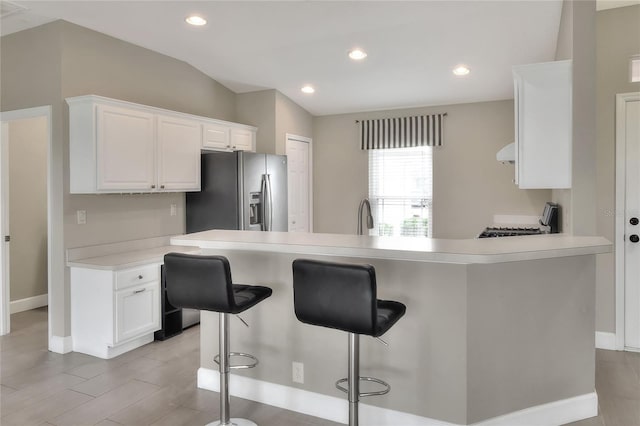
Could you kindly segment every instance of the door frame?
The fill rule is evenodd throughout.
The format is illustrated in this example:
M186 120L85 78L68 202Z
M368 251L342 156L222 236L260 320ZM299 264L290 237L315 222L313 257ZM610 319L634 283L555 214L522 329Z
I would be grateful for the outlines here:
M47 248L47 292L48 306L51 306L52 260L52 204L53 200L52 193L53 170L52 163L52 107L49 105L12 111L0 112L0 123L4 129L8 122L25 119L44 117L47 121ZM5 264L2 268L3 273L0 277L0 336L10 332L10 287L9 276L4 276ZM3 141L2 145L7 148L7 152L2 152L2 164L0 164L0 173L3 173L3 177L8 176L8 161L5 161L8 155L8 144ZM7 205L9 187L5 183L5 178L0 189L0 197L3 207ZM0 234L4 240L4 235L9 235L8 222L3 213L0 225ZM51 341L52 332L51 321L52 310L48 308L48 340ZM5 262L4 242L0 251L0 262ZM8 264L8 255L6 259Z
M615 207L615 295L616 304L615 308L616 318L615 322L616 350L625 350L625 238L626 216L625 212L626 190L626 140L625 136L626 116L626 107L628 102L640 101L640 92L616 94L616 134L615 138L616 150L616 183L615 194L616 198Z
M309 198L309 232L312 233L313 231L313 175L313 143L312 138L286 133L285 140L285 154L287 151L287 146L290 140L309 144L309 154L308 158L309 180L308 190Z

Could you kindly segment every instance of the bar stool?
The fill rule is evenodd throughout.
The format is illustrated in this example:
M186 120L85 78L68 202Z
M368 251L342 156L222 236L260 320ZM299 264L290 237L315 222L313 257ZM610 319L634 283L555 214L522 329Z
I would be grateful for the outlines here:
M164 256L167 296L171 304L177 307L219 312L219 353L213 360L219 365L220 377L220 420L206 426L257 426L253 421L230 417L229 373L230 369L253 368L258 364L258 359L251 355L237 352L229 352L229 314L239 314L272 295L272 291L269 287L232 284L231 273L228 260L222 256L206 256L175 253L169 253ZM230 356L240 356L254 360L251 364L230 366Z
M359 376L359 335L366 335L378 338L391 328L405 313L407 307L402 303L377 299L375 270L373 266L335 263L301 259L296 259L293 263L294 306L296 316L302 323L348 331L349 345L348 377L336 381L336 387L348 395L349 405L349 426L358 426L358 405L360 397L387 394L391 387L385 382L376 378ZM385 388L380 391L360 393L360 381L376 382ZM348 388L340 386L347 381Z

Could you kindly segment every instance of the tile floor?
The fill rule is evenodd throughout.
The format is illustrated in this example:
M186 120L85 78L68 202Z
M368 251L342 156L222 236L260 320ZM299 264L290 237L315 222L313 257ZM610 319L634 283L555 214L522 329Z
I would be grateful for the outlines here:
M155 342L111 360L104 360L77 353L62 355L48 352L46 346L47 324L46 307L12 315L12 334L0 338L0 422L1 426L20 425L99 425L103 426L132 425L203 425L218 418L217 394L196 388L195 377L199 362L199 327L194 327L165 342ZM599 397L599 416L572 424L572 426L640 426L640 354L597 350L596 387ZM328 426L336 423L232 397L232 415L248 418L263 426Z

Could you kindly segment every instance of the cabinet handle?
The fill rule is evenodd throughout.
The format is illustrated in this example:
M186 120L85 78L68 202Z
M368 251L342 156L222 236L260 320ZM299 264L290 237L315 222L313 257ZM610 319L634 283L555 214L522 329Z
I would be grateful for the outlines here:
M165 185L161 185L160 188L163 189L165 188Z
M233 146L233 149L236 149L236 146Z
M138 279L143 279L143 275L138 275Z
M156 188L156 185L151 185L151 188L154 189Z
M132 293L134 294L138 294L143 292L147 289L146 288L142 288L144 289L136 290Z

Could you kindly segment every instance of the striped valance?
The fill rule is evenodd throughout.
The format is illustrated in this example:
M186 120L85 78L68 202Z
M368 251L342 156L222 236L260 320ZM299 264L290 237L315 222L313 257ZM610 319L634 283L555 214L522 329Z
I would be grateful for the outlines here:
M444 117L447 113L439 114L394 118L366 120L359 121L361 150L379 149L402 148L421 146L441 146L443 139L443 131Z

